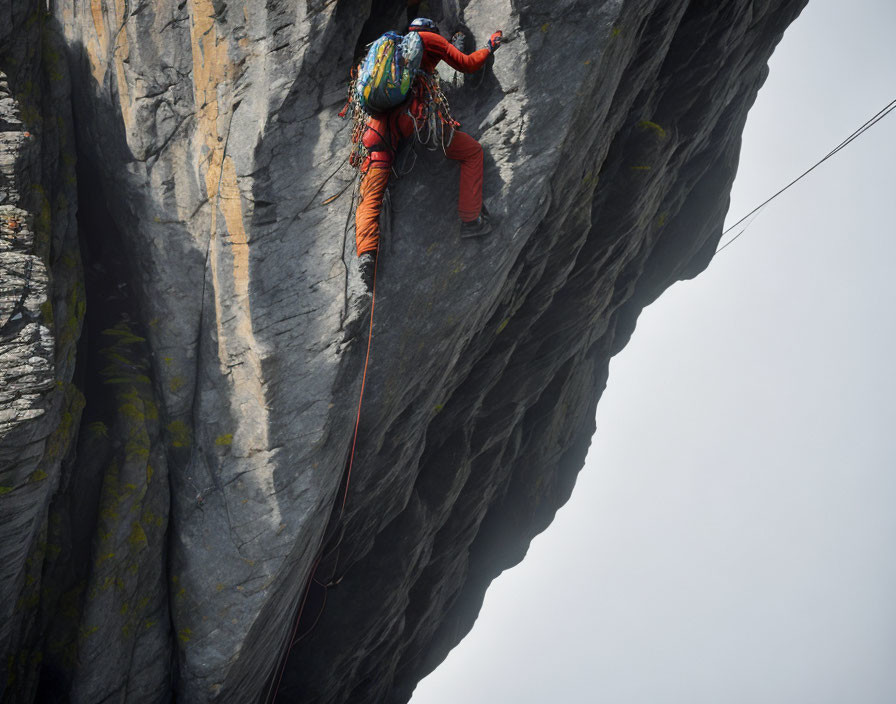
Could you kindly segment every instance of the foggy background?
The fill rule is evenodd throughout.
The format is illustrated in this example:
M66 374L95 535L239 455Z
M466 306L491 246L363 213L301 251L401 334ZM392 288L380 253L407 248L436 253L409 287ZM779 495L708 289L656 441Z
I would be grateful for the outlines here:
M893 404L896 399L896 225L896 112L766 208L742 237L694 281L677 284L643 313L630 345L612 362L608 387L599 405L596 437L572 498L545 534L536 538L525 561L492 584L475 629L417 689L412 704L598 702L605 704L705 703L890 704L896 701L896 444ZM771 74L749 118L728 222L734 222L829 151L896 96L896 2L813 0L787 32L771 61Z

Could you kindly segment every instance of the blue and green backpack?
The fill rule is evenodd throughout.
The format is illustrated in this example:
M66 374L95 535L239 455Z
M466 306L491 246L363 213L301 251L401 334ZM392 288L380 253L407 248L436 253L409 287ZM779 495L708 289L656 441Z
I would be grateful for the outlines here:
M372 43L365 58L360 65L356 82L356 93L361 106L368 112L374 114L385 112L403 103L408 97L422 60L423 52L423 43L418 32L410 32L405 36L392 32L388 32Z

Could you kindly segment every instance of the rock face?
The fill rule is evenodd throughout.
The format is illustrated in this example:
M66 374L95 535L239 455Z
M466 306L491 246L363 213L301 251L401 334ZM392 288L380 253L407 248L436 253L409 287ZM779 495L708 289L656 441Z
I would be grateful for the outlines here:
M338 119L352 62L366 42L406 21L404 0L319 0L232 4L209 0L54 2L52 7L2 0L0 72L0 314L0 591L3 701L252 702L402 702L470 628L490 580L518 561L569 496L589 444L610 358L626 344L641 310L676 280L695 276L709 263L719 238L746 114L765 76L767 58L806 0L552 0L429 0L418 7L445 28L467 27L471 50L500 27L508 40L480 74L449 82L453 112L485 148L485 197L498 227L488 239L460 241L455 210L457 168L437 153L406 144L390 192L390 221L379 256L372 343L350 482L345 480L367 349L367 323L349 319L358 282L352 244L353 171L345 164L351 126Z
M60 598L58 585L45 579L44 565L57 554L58 543L50 543L60 526L47 521L51 498L65 489L71 477L64 464L78 429L84 398L72 379L85 305L85 296L75 217L75 148L70 107L69 80L64 48L36 5L0 0L0 131L0 652L7 672L0 682L0 691L19 688L35 678L43 654L34 644L42 640L52 611Z

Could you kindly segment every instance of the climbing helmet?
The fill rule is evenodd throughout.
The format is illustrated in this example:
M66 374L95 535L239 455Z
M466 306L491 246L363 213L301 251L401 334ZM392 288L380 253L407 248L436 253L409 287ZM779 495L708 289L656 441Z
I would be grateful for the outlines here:
M433 20L427 18L419 17L410 22L409 31L424 31L439 34L439 29Z

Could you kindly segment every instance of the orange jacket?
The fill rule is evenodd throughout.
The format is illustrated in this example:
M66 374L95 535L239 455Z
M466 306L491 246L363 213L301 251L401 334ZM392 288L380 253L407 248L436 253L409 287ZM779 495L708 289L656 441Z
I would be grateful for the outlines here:
M424 52L420 68L427 73L434 73L439 62L443 60L452 68L463 73L472 73L481 69L490 55L488 48L479 49L468 55L455 48L447 39L436 33L421 31L419 33L424 46Z

